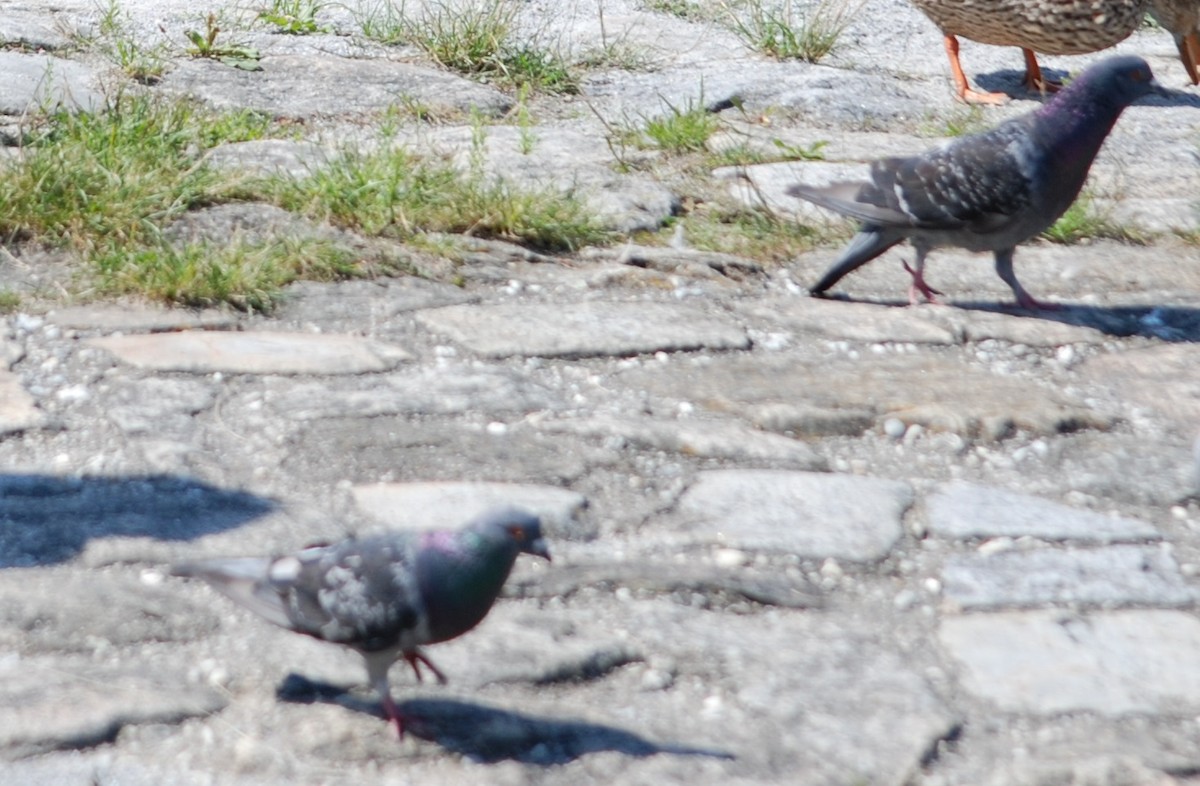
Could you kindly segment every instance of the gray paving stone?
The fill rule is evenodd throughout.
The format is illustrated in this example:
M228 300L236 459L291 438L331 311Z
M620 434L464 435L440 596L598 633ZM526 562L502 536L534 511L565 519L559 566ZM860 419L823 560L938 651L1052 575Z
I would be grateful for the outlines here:
M368 388L359 383L304 383L273 386L266 400L273 410L292 420L350 417L370 417L393 414L453 414L471 412L503 413L536 411L561 406L558 396L547 388L516 372L505 369L479 369L457 366L444 368L418 368L395 372L376 378Z
M1188 613L1164 610L1132 610L1075 615L1047 610L948 617L939 628L939 641L962 667L961 682L969 692L992 703L1002 711L1043 715L1084 711L1112 717L1138 712L1162 715L1193 715L1200 710L1200 661L1180 655L1200 648L1200 621Z
M964 341L976 342L991 339L1038 347L1055 347L1068 344L1101 344L1106 338L1105 333L1093 327L1028 316L1021 316L977 309L965 309L932 307L919 309L922 317L947 328Z
M38 408L35 400L22 386L19 378L10 371L0 369L0 434L10 434L32 429L42 428L48 424L48 419L45 413Z
M1181 424L1191 434L1200 420L1200 346L1192 343L1177 343L1153 346L1097 356L1081 364L1079 370L1089 382L1111 390L1123 401L1153 410Z
M88 657L66 656L9 657L0 660L0 706L7 720L0 728L0 754L7 758L75 748L86 748L114 740L124 727L139 724L176 724L192 718L204 717L223 708L228 701L211 688L187 683L184 673L171 669L168 664L126 657L118 666L100 665Z
M83 571L70 567L56 567L49 570L11 568L0 572L0 649L23 657L56 653L91 654L101 659L122 646L137 646L146 641L160 642L193 640L217 629L219 618L213 611L196 605L160 583L150 584L124 573Z
M27 50L40 50L53 51L70 45L71 41L63 29L54 27L54 16L49 16L44 13L30 12L14 8L5 8L4 18L0 18L0 43L8 47L17 46Z
M859 418L864 411L873 413L877 427L889 418L935 430L986 440L1001 439L1020 429L1036 435L1052 435L1089 428L1108 429L1116 419L1063 391L1014 376L996 374L937 355L863 355L855 359L826 359L796 358L783 353L771 356L706 358L681 373L679 369L649 367L619 371L613 381L629 388L688 402L720 412L746 412L752 420L763 419L759 408L765 405L814 406L821 409L849 411Z
M237 314L215 309L208 309L164 308L142 304L112 305L100 303L81 306L64 307L46 312L47 321L64 328L84 331L93 330L104 332L142 333L169 332L193 329L227 329L236 327L239 321Z
M106 415L126 434L162 434L168 431L183 430L194 424L193 416L211 407L216 398L216 386L201 381L186 379L147 378L134 381L130 384L119 386L111 393L104 409Z
M966 482L955 482L940 485L927 501L928 530L938 536L961 539L974 538L1032 536L1052 540L1069 540L1104 543L1155 539L1159 537L1158 531L1146 522L1075 508L1038 497Z
M589 418L576 420L546 421L539 428L551 432L580 434L596 438L615 439L642 449L670 451L698 457L718 457L753 461L784 462L795 465L798 469L823 470L828 468L826 460L804 442L751 429L735 422L674 420L662 421L645 418Z
M662 351L745 349L751 345L743 330L723 316L694 306L646 302L584 302L575 304L454 306L420 312L416 319L428 329L447 336L471 350L487 357L534 356L573 358L596 356L621 356Z
M1186 583L1169 551L1161 548L1119 545L1091 550L1043 549L982 554L957 555L949 559L942 572L942 582L947 599L967 609L1064 603L1109 606L1141 604L1163 607L1186 605L1196 600L1196 594Z
M406 351L396 346L348 335L289 333L264 331L244 332L185 331L165 334L109 336L86 340L88 344L111 352L121 361L138 368L160 371L177 371L194 373L295 374L355 374L384 371L411 357Z
M77 62L41 54L31 54L9 51L0 51L0 72L6 75L0 86L0 115L20 115L45 107L63 106L69 109L97 110L104 105L104 98L96 89L99 75L89 67Z
M936 344L953 344L960 342L954 331L930 321L923 313L937 306L897 307L865 303L836 302L802 295L793 296L739 301L735 308L739 313L756 320L769 320L806 335L866 342L894 342Z
M587 505L587 498L575 491L551 486L479 482L417 482L413 483L383 483L353 486L352 493L356 504L362 511L392 527L423 529L458 525L496 506L509 505L524 508L539 515L550 537L570 537L582 527L577 519Z
M319 54L265 56L259 73L231 68L211 59L200 58L178 61L162 82L161 88L187 94L226 109L251 109L285 117L306 118L321 115L378 112L409 100L436 112L477 112L486 117L501 117L511 106L511 100L495 89L445 71L395 60L348 58Z
M703 471L681 497L677 506L681 533L700 542L719 543L737 548L784 551L812 558L831 557L856 561L872 561L884 558L902 535L901 518L913 501L913 490L908 484L896 481L845 475L768 470L738 470Z

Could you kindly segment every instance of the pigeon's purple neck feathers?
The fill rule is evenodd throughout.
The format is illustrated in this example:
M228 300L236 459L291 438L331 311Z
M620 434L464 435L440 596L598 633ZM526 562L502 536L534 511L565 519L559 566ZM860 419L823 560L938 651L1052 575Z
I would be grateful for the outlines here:
M484 618L496 599L514 564L520 547L501 527L480 526L453 533L435 533L425 536L416 564L416 575L428 619L430 643L447 640L470 630Z
M1060 171L1070 171L1080 165L1084 174L1123 111L1136 99L1151 90L1136 83L1153 84L1148 67L1137 57L1117 57L1098 64L1086 70L1058 93L1051 101L1033 113L1030 134L1035 144L1042 146L1046 153L1060 165ZM1144 70L1144 79L1132 73L1140 68Z

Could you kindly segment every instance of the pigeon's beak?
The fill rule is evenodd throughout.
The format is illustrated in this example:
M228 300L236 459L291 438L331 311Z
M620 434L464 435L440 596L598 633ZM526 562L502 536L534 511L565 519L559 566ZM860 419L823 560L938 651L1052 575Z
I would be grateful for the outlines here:
M551 556L547 545L543 537L539 537L523 545L523 551L532 555L544 558L548 561L551 561Z

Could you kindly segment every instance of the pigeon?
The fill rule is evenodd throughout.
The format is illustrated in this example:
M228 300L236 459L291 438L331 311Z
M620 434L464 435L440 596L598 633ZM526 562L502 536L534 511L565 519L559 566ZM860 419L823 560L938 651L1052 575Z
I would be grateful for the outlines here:
M996 272L1012 290L1020 307L1034 309L1055 307L1037 302L1019 283L1013 270L1014 247L1049 228L1070 206L1082 188L1094 158L1122 111L1139 97L1161 91L1144 59L1119 55L1092 65L1040 109L1007 121L987 131L960 138L916 157L879 159L870 165L870 182L844 182L825 187L792 185L787 193L861 221L859 230L843 253L809 292L818 297L848 274L907 238L916 250L914 266L903 265L913 278L909 301L916 304L918 292L933 303L940 293L923 280L925 257L933 247L949 246L994 253Z
M408 662L420 682L422 663L444 684L447 678L420 649L422 645L450 640L474 628L488 614L520 552L551 559L537 516L513 508L489 511L457 531L394 532L309 547L286 556L212 559L179 563L172 568L172 575L204 579L221 593L278 626L357 650L364 659L370 684L378 692L386 715L403 738L403 721L389 691L388 670L401 657Z

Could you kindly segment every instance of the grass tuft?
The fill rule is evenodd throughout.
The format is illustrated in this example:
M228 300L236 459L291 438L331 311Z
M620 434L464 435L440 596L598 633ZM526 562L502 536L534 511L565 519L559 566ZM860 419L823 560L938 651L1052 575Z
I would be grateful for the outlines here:
M1135 229L1115 223L1112 219L1109 211L1101 209L1092 193L1085 189L1067 211L1049 228L1043 232L1043 237L1052 242L1067 245L1074 245L1093 239L1111 239L1140 245L1147 242L1147 238Z
M844 0L819 0L801 3L802 8L797 8L793 0L784 0L781 6L773 4L773 0L726 0L722 5L729 28L745 42L750 48L781 60L793 59L816 63L828 56L837 46L840 38L862 5Z

